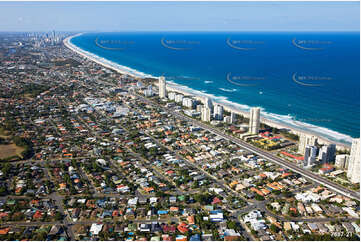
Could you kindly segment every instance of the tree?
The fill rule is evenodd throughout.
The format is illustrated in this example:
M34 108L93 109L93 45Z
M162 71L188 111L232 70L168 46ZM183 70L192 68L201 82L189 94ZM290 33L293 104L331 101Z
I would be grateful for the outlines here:
M45 241L47 236L47 232L43 231L39 233L36 233L35 240L41 241Z
M266 199L262 196L258 194L256 194L255 197L256 200L261 201L265 200Z
M63 217L60 212L57 211L54 217L55 220L58 221L62 220L62 216Z
M279 229L275 224L271 224L270 228L272 232L277 233L278 233Z
M229 229L233 229L236 230L237 226L237 225L235 221L227 221L227 226Z
M2 171L4 174L8 174L8 172L9 172L11 168L11 164L7 163L6 162L2 169Z
M0 195L3 196L7 195L7 190L5 186L1 186L3 187L0 187Z
M292 192L288 191L284 191L283 190L282 195L288 198L292 196Z
M214 241L219 240L219 234L217 230L215 229L213 230L212 231L213 240L216 240Z

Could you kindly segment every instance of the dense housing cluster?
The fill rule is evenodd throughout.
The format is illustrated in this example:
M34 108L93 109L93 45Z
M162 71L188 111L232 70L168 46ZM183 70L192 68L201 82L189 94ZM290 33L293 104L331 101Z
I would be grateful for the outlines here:
M184 110L161 100L147 86L157 80L149 79L136 79L103 67L80 56L65 47L59 42L41 42L26 34L0 36L0 218L0 240L174 240L178 241L221 240L304 240L321 238L359 240L359 201L337 193L306 178L299 174L250 152L231 141L183 117ZM238 115L236 123L220 124L220 130L237 136L243 121L248 122L246 118ZM295 141L289 141L281 132L281 137L272 141L294 150ZM176 116L166 111L165 106L171 106L183 116ZM251 139L257 143L271 135L264 131L264 137Z

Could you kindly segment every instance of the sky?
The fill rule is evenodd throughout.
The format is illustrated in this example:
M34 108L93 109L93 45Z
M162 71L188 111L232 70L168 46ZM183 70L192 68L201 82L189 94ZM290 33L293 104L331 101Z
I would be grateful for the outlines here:
M359 2L0 2L0 32L7 31L137 31L360 31L360 7Z

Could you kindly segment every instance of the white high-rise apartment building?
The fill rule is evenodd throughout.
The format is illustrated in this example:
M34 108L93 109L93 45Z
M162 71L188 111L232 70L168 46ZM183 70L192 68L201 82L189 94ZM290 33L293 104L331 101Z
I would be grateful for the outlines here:
M201 112L203 107L203 105L199 104L196 106L196 111L199 112Z
M304 165L308 167L313 165L315 163L317 155L318 148L315 146L307 145L305 149L304 161Z
M211 120L211 109L207 107L202 107L201 116L201 120L205 122L210 122Z
M167 94L169 95L168 96L169 100L175 100L176 93L172 92L171 92Z
M204 106L210 109L212 109L213 104L212 103L211 98L210 100L207 96L204 101Z
M354 183L359 183L360 181L360 140L359 138L357 139L353 139L352 142L351 150L349 159L348 166L347 176L353 184Z
M250 112L249 123L249 132L252 134L258 134L260 126L260 108L258 107L254 107L256 108L251 108Z
M232 123L231 120L231 116L226 116L223 118L223 122L230 124Z
M214 118L217 120L222 120L223 118L223 106L219 105L215 105L214 108Z
M183 98L182 105L189 108L193 108L193 99L189 98Z
M299 138L298 154L299 153L303 155L305 154L305 150L307 145L314 146L317 144L317 138L316 136L304 134L302 133Z
M144 90L144 95L147 97L149 97L153 96L152 84L151 86L150 84L146 90Z
M336 155L335 162L335 167L342 169L346 169L348 165L349 155L345 154L340 154L342 155Z
M167 95L166 90L166 82L164 76L160 76L162 77L159 77L159 97L162 98L166 98Z
M175 97L175 102L180 103L183 101L184 96L181 94L177 94Z
M321 163L328 163L332 161L334 161L335 156L336 152L336 145L334 144L328 144L330 145L326 145L322 146L321 150L320 150L318 158Z
M231 114L230 119L231 117L230 123L235 123L236 121L236 114L233 112L231 112Z

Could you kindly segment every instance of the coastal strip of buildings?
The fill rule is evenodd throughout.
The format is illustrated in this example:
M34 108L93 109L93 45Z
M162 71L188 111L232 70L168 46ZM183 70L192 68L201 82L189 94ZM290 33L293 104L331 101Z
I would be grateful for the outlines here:
M360 138L353 139L351 150L350 154L337 154L336 144L319 144L317 136L304 133L299 134L297 154L302 155L297 157L286 152L282 152L296 159L301 167L308 169L322 165L319 170L319 174L326 175L332 172L339 174L345 171L350 182L354 184L360 183ZM200 120L213 125L217 125L222 122L229 124L235 124L236 119L236 115L233 111L229 116L224 116L224 109L222 105L218 104L213 104L211 99L207 97L203 98L201 103L197 100L175 92L171 92L167 93L167 87L165 78L163 76L159 78L158 92L159 98L168 101L173 101L177 104L180 104L188 109L183 110L186 115L193 117L200 116ZM276 141L278 137L267 137L267 132L260 130L261 111L260 107L251 107L249 114L249 118L248 125L241 124L239 129L246 132L240 134L240 138L245 140L256 139L258 145L258 137L268 138L270 144L266 144L265 147L273 146L272 142ZM173 105L168 103L167 105Z

